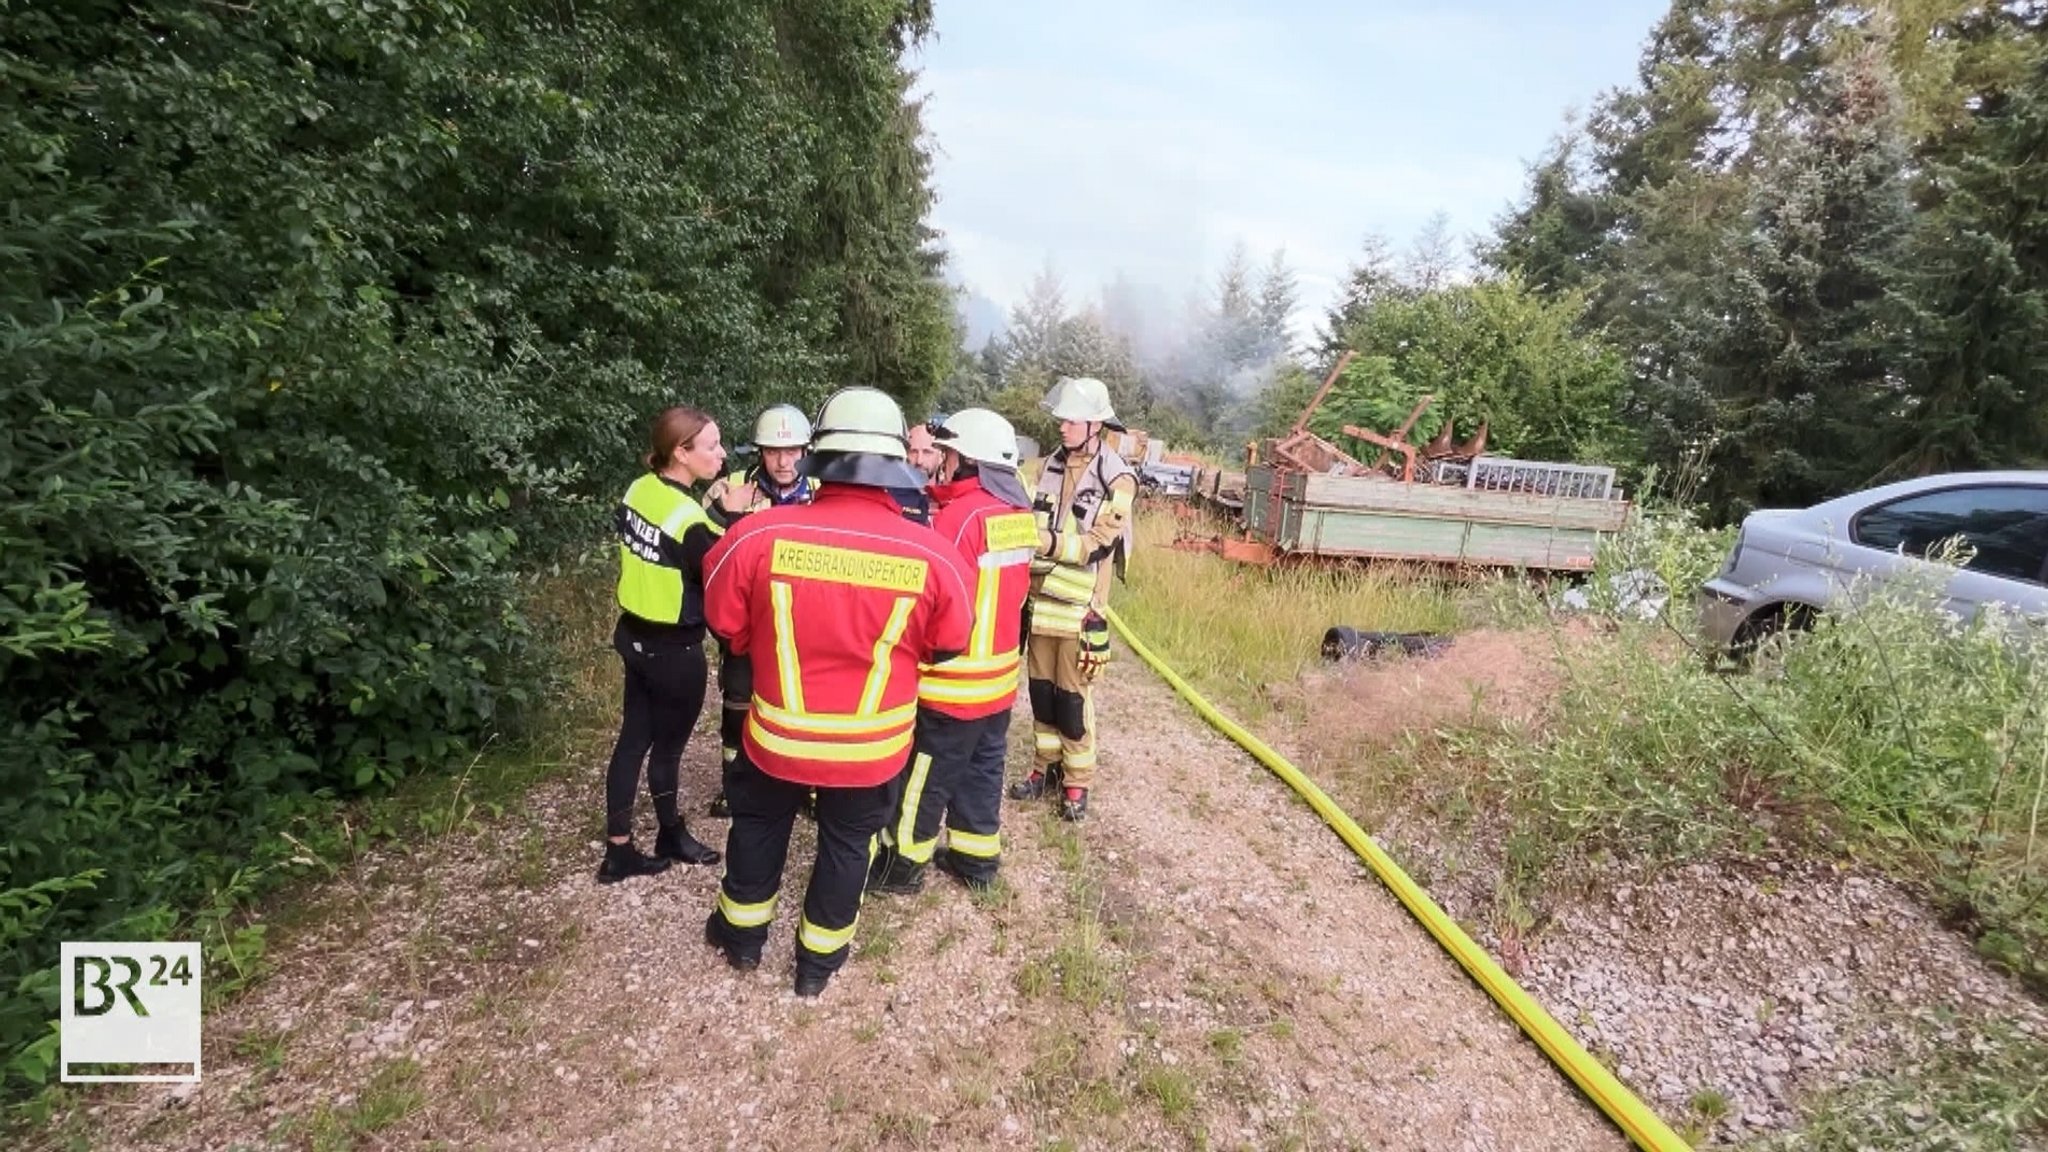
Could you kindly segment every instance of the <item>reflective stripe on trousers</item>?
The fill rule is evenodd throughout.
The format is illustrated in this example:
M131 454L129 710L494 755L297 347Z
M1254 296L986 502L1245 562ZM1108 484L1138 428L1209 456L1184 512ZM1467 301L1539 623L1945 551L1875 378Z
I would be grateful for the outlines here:
M1000 818L1010 715L1006 713L965 720L927 709L919 715L917 750L896 818L896 846L903 859L914 864L930 863L944 827L950 856L964 876L992 880L1000 857Z
M1061 767L1066 787L1090 788L1096 764L1095 718L1091 686L1079 673L1080 644L1076 637L1032 636L1027 647L1028 672L1031 680L1049 684L1059 695L1080 699L1080 737L1071 736L1050 720L1033 715L1035 762L1040 772L1057 763Z
M866 788L817 788L817 854L805 891L797 928L798 966L828 974L844 964L857 921L875 838L889 816L894 780ZM719 900L730 948L758 956L769 934L776 895L782 883L795 817L811 787L771 777L741 756L726 790L732 821L726 844L726 865Z

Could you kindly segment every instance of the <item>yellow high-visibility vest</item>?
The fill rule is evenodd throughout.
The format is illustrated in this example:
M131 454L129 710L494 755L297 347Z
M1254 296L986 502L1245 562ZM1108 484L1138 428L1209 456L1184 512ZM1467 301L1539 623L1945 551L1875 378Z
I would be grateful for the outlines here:
M683 571L666 560L663 547L664 539L679 541L692 525L701 523L717 531L716 526L699 503L690 495L650 472L636 480L624 497L624 521L620 528L620 570L617 593L620 608L631 615L656 623L675 624L681 621L684 605Z

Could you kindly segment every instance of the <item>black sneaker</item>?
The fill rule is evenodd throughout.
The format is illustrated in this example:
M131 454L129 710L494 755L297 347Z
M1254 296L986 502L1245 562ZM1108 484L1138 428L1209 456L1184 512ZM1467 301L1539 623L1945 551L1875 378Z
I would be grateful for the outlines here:
M722 951L730 967L740 971L750 971L758 968L760 961L759 953L741 953L734 950L726 941L723 929L723 916L714 910L707 919L705 927L705 943Z
M674 825L660 829L656 840L655 856L665 859L693 865L709 865L718 863L722 858L720 853L699 841L690 832L682 821Z
M607 842L604 858L597 873L597 881L602 884L611 884L636 877L658 874L670 868L670 861L658 855L650 856L641 853L631 841L623 844Z

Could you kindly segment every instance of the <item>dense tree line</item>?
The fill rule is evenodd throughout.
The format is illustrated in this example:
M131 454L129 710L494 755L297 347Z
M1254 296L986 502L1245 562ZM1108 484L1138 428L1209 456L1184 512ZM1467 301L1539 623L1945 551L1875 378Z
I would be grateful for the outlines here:
M1240 250L1204 294L1173 356L1077 355L1135 400L1154 427L1234 456L1248 439L1286 428L1345 349L1359 353L1314 426L1333 438L1344 423L1394 427L1424 394L1437 397L1415 431L1428 437L1447 419L1465 436L1486 423L1490 451L1620 465L1633 482L1649 470L1690 477L1718 520L1761 505L1802 504L1887 480L1951 469L2043 465L2048 447L2048 4L2038 0L1676 0L1646 39L1636 82L1606 94L1532 166L1526 192L1476 245L1477 267L1468 267L1439 217L1401 255L1372 237L1310 347L1290 349L1283 318L1293 305L1291 274L1278 259L1261 284ZM994 391L1036 374L1046 358L1016 354L1060 331L1058 299L1038 292L1016 310L1005 346L960 363L955 392ZM1112 304L1072 319L1130 344L1134 327ZM1263 298L1286 299L1277 330Z
M1252 433L1271 383L1294 367L1295 341L1288 324L1300 298L1296 277L1283 252L1274 251L1262 268L1254 270L1248 250L1241 242L1229 251L1212 281L1191 291L1178 314L1122 276L1104 288L1100 299L1075 306L1054 269L1043 269L1010 315L1006 329L975 353L962 352L939 399L947 410L974 403L990 404L1044 444L1055 432L1037 404L1059 376L1092 376L1105 382L1122 420L1187 446L1231 444Z
M1941 470L2042 463L2048 452L2048 4L2034 0L1884 0L1677 0L1648 39L1636 83L1609 95L1534 168L1525 198L1502 220L1485 257L1548 295L1588 300L1582 324L1628 357L1621 417L1641 437L1646 460L1670 467L1703 458L1706 498L1726 517L1763 504L1799 504L1881 481Z
M520 570L596 539L655 410L683 399L705 405L734 430L767 398L812 402L841 380L872 382L922 406L951 370L951 319L926 218L929 169L901 55L928 30L929 0L577 0L267 0L263 4L82 1L0 7L0 268L0 828L0 1056L13 1086L45 1074L58 940L156 935L237 867L262 861L288 813L440 764L492 731L516 731L551 661L521 617Z

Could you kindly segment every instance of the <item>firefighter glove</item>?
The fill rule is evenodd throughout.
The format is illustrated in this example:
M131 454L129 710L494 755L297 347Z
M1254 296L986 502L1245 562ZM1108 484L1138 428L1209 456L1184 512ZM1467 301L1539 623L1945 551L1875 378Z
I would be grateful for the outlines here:
M1091 683L1098 678L1111 659L1108 623L1098 612L1090 611L1083 619L1079 636L1079 668L1083 677Z

